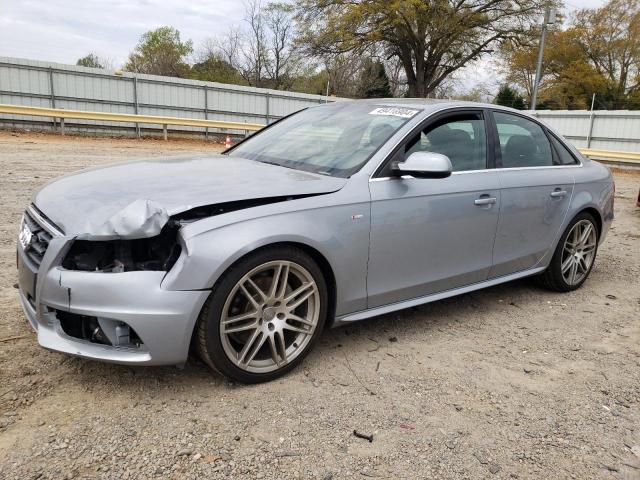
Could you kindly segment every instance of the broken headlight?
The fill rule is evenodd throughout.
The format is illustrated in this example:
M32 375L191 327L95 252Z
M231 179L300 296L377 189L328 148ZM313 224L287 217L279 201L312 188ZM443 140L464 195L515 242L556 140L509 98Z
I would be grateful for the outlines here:
M147 271L169 271L177 260L181 252L181 248L177 240L177 228L166 226L158 236L132 240L115 240L103 241L75 240L61 265L70 270L110 272Z

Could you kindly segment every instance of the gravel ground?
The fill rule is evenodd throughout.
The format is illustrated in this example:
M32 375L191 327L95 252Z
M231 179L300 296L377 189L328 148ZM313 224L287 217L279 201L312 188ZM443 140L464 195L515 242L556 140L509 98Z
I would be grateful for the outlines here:
M640 210L634 206L640 175L616 174L616 220L584 288L569 294L548 293L527 279L373 319L351 327L328 331L300 368L281 380L257 386L234 385L209 371L199 360L191 359L184 370L173 368L135 368L102 364L41 350L19 306L15 288L15 241L20 215L32 191L49 178L87 166L147 156L219 149L201 142L80 138L0 132L1 193L0 205L0 479L125 478L367 478L640 478ZM374 437L372 442L353 436L354 430Z

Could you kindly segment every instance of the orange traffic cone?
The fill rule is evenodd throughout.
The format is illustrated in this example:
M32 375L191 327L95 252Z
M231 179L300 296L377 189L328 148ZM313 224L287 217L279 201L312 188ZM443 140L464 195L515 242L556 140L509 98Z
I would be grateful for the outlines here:
M227 135L225 141L225 149L227 149L231 148L232 144L230 135Z

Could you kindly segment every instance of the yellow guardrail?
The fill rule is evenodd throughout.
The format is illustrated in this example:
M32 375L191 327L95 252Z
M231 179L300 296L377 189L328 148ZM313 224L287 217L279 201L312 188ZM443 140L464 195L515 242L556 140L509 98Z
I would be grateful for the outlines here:
M631 163L640 165L640 152L616 151L600 150L588 149L580 148L579 151L584 155L588 157L592 157L600 159L609 160L622 160Z
M61 119L61 133L64 134L64 118L91 120L98 120L114 122L121 122L163 125L165 140L167 135L167 125L171 125L215 128L226 130L255 131L262 129L264 125L258 124L212 120L183 118L167 116L143 115L88 111L73 110L0 104L0 114L42 116Z

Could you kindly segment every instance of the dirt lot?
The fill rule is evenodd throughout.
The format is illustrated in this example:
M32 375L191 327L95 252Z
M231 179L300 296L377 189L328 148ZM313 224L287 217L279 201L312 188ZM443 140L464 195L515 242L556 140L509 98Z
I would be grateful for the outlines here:
M544 292L530 281L519 281L327 332L302 366L285 378L272 383L249 387L230 384L193 358L182 371L172 368L129 368L76 359L40 349L19 306L16 292L15 241L20 215L32 191L49 178L87 166L145 156L174 154L220 148L200 142L92 139L0 132L0 455L0 479L53 478L315 478L603 478L640 479L640 211L632 200L640 185L640 175L616 174L616 220L585 287L568 295ZM373 443L353 436L353 430L374 435Z

